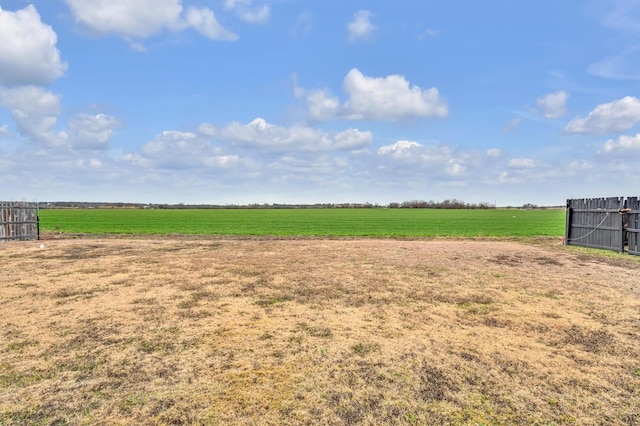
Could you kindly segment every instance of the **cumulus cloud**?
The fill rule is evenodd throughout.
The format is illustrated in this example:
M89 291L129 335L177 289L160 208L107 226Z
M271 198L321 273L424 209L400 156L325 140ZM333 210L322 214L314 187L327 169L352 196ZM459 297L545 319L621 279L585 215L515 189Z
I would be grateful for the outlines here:
M559 91L537 98L537 104L538 110L545 118L554 119L561 117L566 114L566 103L569 97L568 93L564 91Z
M456 156L452 148L446 145L427 146L411 141L402 140L390 145L381 147L378 151L378 156L390 158L404 167L408 166L436 174L443 173L450 175L459 175L466 171L466 166Z
M79 113L72 117L69 122L69 140L75 148L86 149L104 150L109 148L112 135L115 128L120 125L120 121L115 117L104 114L95 114Z
M238 39L237 35L227 30L220 25L216 19L213 11L207 8L194 8L192 7L187 10L185 18L185 22L187 26L192 28L204 36L212 40L218 40L233 41Z
M55 146L63 144L67 136L64 132L56 133L57 118L61 111L60 97L38 86L21 86L12 88L0 88L0 105L9 109L19 131L35 143L44 145Z
M304 97L307 103L309 118L315 121L324 121L332 119L338 115L339 115L341 109L340 100L334 96L327 90L314 90L306 91L298 91L297 97Z
M365 40L371 37L376 27L371 23L372 12L368 10L360 10L354 14L353 21L349 22L347 26L348 37L349 41Z
M441 97L437 88L423 89L415 85L411 86L403 75L392 75L382 78L370 77L366 76L359 70L354 68L344 77L343 88L349 98L341 105L339 99L331 94L328 90L306 90L296 87L294 91L295 97L306 99L310 119L321 121L336 118L343 118L353 120L394 121L416 118L446 118L448 114L448 105Z
M636 153L640 153L640 134L636 134L635 136L631 136L623 135L617 138L617 140L611 139L607 140L603 145L598 154L604 155L627 154L632 152Z
M141 154L159 167L174 169L201 168L221 168L230 166L239 162L239 157L234 155L223 155L220 149L211 144L211 142L192 132L164 131L142 147ZM130 161L136 161L140 164L145 164L131 156Z
M0 9L0 71L0 84L7 85L40 85L50 83L64 74L67 68L67 63L61 60L60 53L56 46L57 42L57 35L50 26L43 24L36 9L33 5L28 5L26 8L13 12Z
M66 147L74 149L83 149L104 150L108 149L114 129L120 125L120 120L115 117L104 114L98 114L78 113L70 118L67 129L58 130L58 118L62 111L61 97L38 86L22 86L9 88L0 88L0 106L8 108L19 132L32 142L45 147Z
M413 141L401 140L389 145L380 147L377 152L380 157L390 160L389 166L393 168L400 167L401 169L418 170L434 175L443 175L454 176L463 175L472 163L469 153L459 152L455 152L450 146L443 144L432 146L427 146Z
M447 144L422 144L418 142L405 140L400 140L392 144L380 147L377 152L378 167L376 172L383 173L392 181L394 176L401 176L411 180L414 184L422 186L427 182L447 183L465 186L482 182L494 184L499 181L508 162L505 151L495 148L480 150L461 148L455 148Z
M212 10L207 8L188 7L185 12L181 0L65 0L77 22L90 31L100 34L116 34L128 39L141 39L155 35L167 30L175 32L190 28L213 40L224 40L229 41L236 40L238 36L222 27L218 22Z
M587 117L574 119L567 124L563 130L567 133L590 134L603 134L611 132L618 132L625 131L633 127L640 122L640 99L630 96L608 103L599 105L589 113Z
M367 77L356 69L352 69L345 78L344 90L350 96L345 105L345 112L347 117L353 119L385 120L396 121L404 118L419 117L432 117L443 118L448 116L448 108L446 104L441 98L437 87L424 90L417 86L410 86L409 82L402 75L390 75L384 78Z
M239 146L258 147L276 152L287 151L313 152L337 150L350 150L359 149L369 145L372 140L372 133L355 129L350 129L335 133L330 133L309 127L298 125L290 127L283 127L270 124L261 118L257 118L247 124L235 122L219 129L205 124L200 126L200 132L209 134L222 141L229 142Z
M226 9L234 11L242 21L252 24L267 22L270 16L270 9L268 5L256 6L253 5L253 0L224 0L223 4Z
M378 154L383 155L388 155L396 159L405 159L412 160L417 159L420 157L423 146L417 142L402 140L391 145L383 146L378 149Z

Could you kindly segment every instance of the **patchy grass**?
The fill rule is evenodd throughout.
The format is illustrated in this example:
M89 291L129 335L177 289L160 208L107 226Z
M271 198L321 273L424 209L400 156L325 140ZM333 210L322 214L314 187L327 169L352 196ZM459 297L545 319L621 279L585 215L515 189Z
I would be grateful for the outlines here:
M465 240L398 241L386 240L216 240L192 238L50 240L42 251L35 242L0 244L0 250L0 424L366 424L638 424L640 420L640 288L637 281L640 262L635 258L561 246L557 241L520 242Z

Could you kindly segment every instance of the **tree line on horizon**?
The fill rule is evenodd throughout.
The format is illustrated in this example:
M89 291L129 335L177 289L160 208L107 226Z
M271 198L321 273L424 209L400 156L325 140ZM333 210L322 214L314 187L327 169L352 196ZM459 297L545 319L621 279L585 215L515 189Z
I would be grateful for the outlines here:
M380 208L404 209L408 208L429 209L496 209L496 204L487 202L469 203L456 199L447 199L442 201L411 200L400 202L392 202L388 204L368 203L326 203L304 204L269 203L237 204L192 204L180 203L176 204L162 203L134 203L112 202L74 202L70 201L42 202L38 204L41 209L96 209L100 208L107 209L293 209L360 208L367 208L371 209ZM538 208L544 208L530 203L515 208L533 209ZM506 208L513 208L511 205Z

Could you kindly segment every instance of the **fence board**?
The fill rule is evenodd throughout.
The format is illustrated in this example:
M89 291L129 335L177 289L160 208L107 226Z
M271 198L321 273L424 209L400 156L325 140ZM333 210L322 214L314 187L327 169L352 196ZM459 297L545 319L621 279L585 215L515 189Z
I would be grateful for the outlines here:
M23 241L28 240L34 240L39 239L39 221L37 205L32 203L20 202L0 202L0 242L15 240Z
M624 197L612 197L608 198L578 199L567 200L567 226L565 232L565 244L613 250L620 252L624 251L625 231L624 227L623 216L620 212L624 207L625 203Z
M627 232L627 250L629 254L640 255L640 199L637 197L628 197L626 207L630 210L626 213L625 224Z

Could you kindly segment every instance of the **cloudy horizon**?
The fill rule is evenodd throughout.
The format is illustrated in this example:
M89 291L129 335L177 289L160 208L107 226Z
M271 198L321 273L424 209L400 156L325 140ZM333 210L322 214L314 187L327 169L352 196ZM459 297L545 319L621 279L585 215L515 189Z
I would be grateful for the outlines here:
M640 0L541 2L522 4L451 2L436 4L410 2L359 1L336 3L290 0L52 0L46 1L0 0L0 192L5 200L80 201L201 204L387 203L414 200L460 199L468 203L563 205L566 198L638 195L640 155L640 98L636 97L640 75Z

